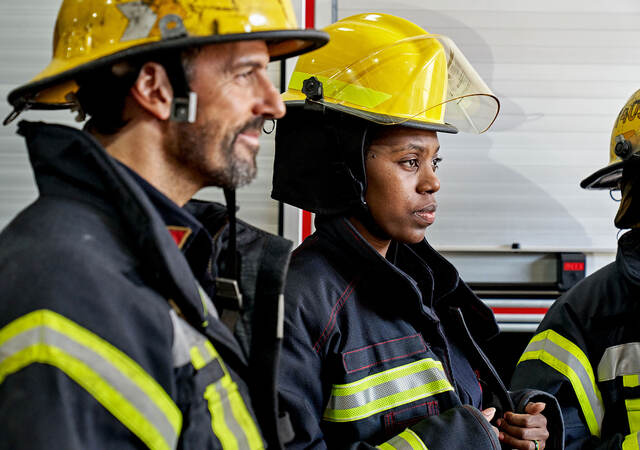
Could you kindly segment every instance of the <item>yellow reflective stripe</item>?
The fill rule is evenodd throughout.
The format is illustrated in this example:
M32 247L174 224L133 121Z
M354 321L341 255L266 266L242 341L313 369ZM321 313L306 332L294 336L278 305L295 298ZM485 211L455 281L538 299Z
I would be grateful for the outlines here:
M453 390L443 371L442 364L438 361L428 358L372 375L351 383L346 384L334 385L323 418L328 421L337 422L353 421L368 417L382 411L447 391Z
M604 414L604 408L600 392L596 384L592 368L587 357L579 347L553 330L545 330L532 338L517 364L529 360L540 360L556 370L569 379L586 420L591 434L600 437L600 428Z
M623 375L623 386L633 388L631 387L636 387L640 385L640 380L638 374L633 374L635 375Z
M622 450L640 450L640 446L639 442L640 436L636 433L631 433L633 434L626 435L624 440L622 444Z
M314 75L323 85L324 96L356 105L368 108L374 108L385 101L392 97L393 95L355 84L353 84L319 75L295 71L292 75L289 85L289 89L301 90L303 86L303 82Z
M208 386L205 391L204 397L207 401L212 421L212 428L225 450L230 449L264 449L261 436L240 394L237 386L226 373L222 379Z
M640 399L625 399L625 407L626 407L629 424L629 428L631 433L640 432Z
M49 364L59 369L81 386L150 448L155 449L175 448L182 423L182 416L176 405L157 382L134 361L125 354L98 336L70 320L52 311L38 310L15 320L0 330L0 384L8 376L34 363Z
M203 341L191 348L192 363L197 371L215 359L222 369L224 376L216 382L211 384L205 389L204 398L207 400L212 422L211 423L213 431L220 441L224 449L264 449L262 439L254 420L248 410L237 385L233 380L215 348L211 342L202 337Z
M428 450L428 448L417 435L417 434L410 429L406 429L406 430L384 443L376 447L383 450Z
M201 353L199 348L194 346L190 350L191 360L193 365L196 370L199 370L204 367L207 363L212 360L204 357Z

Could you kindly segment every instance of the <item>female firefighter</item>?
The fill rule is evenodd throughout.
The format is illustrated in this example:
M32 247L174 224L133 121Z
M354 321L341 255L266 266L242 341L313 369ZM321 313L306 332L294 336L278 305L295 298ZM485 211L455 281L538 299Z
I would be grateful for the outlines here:
M509 394L476 342L492 337L499 331L491 312L460 279L455 269L425 241L425 230L435 220L439 154L438 132L485 131L494 121L500 104L450 39L430 34L404 19L381 14L362 14L342 20L326 28L332 44L299 59L285 97L289 113L277 126L273 198L316 213L316 231L294 252L287 281L284 338L279 385L296 432L290 448L331 448L494 449L504 445L522 449L562 448L563 432L555 399L536 390Z

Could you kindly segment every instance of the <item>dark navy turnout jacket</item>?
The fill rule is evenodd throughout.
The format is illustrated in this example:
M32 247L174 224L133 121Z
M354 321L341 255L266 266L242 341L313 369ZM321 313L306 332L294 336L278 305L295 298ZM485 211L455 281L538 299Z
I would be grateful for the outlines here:
M142 185L131 172L111 158L91 135L69 127L22 122L19 131L26 138L40 196L0 233L0 449L131 449L203 449L279 447L277 398L274 387L281 333L278 325L279 303L291 244L241 223L238 230L240 284L244 294L244 310L233 334L219 319L214 280L224 260L228 227L224 206L196 202L180 213L199 230L165 222L148 195L154 188ZM180 249L191 235L200 237L191 249L199 248L200 259L187 260Z
M492 406L498 409L497 417L504 411L522 412L528 401L546 401L551 436L546 448L562 448L561 418L554 398L536 390L508 393L477 343L495 335L499 331L491 310L480 301L459 277L457 271L424 240L414 246L392 242L386 259L369 245L345 217L334 216L316 218L317 231L294 252L287 279L285 329L279 386L297 434L289 448L379 448L480 449L500 449L500 443L480 410Z
M640 231L634 228L619 239L616 260L583 280L553 304L521 357L513 376L512 383L513 387L542 389L555 395L560 402L565 423L567 449L636 449L640 445Z

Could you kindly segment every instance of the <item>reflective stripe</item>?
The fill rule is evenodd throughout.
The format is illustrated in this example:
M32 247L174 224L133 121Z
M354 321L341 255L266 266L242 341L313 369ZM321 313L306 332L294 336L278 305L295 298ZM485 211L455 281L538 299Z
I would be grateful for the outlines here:
M297 71L292 74L288 89L302 90L303 82L314 75L323 85L323 90L324 96L347 102L356 105L369 108L374 108L385 101L392 97L390 94L368 88L355 84L348 83L338 80L319 75L315 75Z
M629 429L631 433L640 432L640 399L625 399L625 405L627 412L628 419L629 425Z
M264 449L260 433L240 393L237 385L232 379L227 369L212 343L203 335L172 311L171 317L174 328L174 365L189 358L194 368L200 370L212 363L219 364L222 370L223 376L206 387L203 397L207 400L211 419L212 430L221 443L224 449Z
M422 441L412 430L406 428L406 430L376 448L387 450L428 450L427 446Z
M607 348L604 353L598 365L598 381L602 382L612 380L619 376L640 374L640 342L632 342Z
M8 376L34 363L48 364L59 369L85 389L116 418L151 449L171 449L176 447L182 423L181 413L173 401L158 383L133 360L121 351L93 333L70 320L52 311L38 310L15 320L0 330L0 384Z
M633 388L631 387L636 387L640 385L640 378L639 376L634 374L635 375L623 375L623 386Z
M594 377L593 370L584 352L575 344L552 330L545 330L532 338L517 364L529 360L540 360L556 370L569 379L579 403L591 434L600 437L600 429L604 415L604 408L601 396Z
M624 440L622 444L622 450L640 450L640 436L636 433L631 433L633 434L626 435Z
M428 358L381 372L351 383L333 386L331 394L323 419L328 421L337 422L353 421L368 417L385 410L444 392L453 390L444 373L441 362Z

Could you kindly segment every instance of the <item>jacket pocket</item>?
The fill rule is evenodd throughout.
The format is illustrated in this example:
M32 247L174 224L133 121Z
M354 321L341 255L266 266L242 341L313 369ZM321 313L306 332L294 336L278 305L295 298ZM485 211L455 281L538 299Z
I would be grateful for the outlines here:
M347 374L350 374L368 369L390 362L399 360L413 356L427 351L427 347L420 333L413 335L391 339L342 353L342 360L344 368Z
M400 409L396 409L383 415L383 420L385 432L385 436L389 437L394 436L410 426L429 416L437 415L440 413L438 400L433 399L426 401Z

